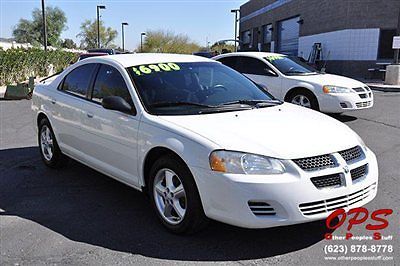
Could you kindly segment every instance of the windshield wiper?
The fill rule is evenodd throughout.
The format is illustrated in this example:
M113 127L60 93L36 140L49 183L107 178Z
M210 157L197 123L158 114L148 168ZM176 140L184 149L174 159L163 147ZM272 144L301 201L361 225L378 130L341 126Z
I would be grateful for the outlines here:
M214 108L217 106L214 106L203 104L191 102L179 101L175 101L177 102L158 102L151 104L150 103L150 107L166 107L183 106L194 106L208 108Z
M275 106L276 105L281 104L281 101L277 100L238 100L236 101L228 102L220 104L219 106L237 105L237 104L254 106L258 108L259 107Z

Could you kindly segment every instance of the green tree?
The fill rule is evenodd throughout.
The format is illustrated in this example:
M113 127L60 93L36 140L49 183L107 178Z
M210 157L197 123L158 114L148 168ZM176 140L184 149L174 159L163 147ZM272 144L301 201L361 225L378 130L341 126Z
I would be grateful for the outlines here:
M61 44L61 47L64 48L73 49L77 48L77 46L73 40L71 39L67 39L69 38L65 39L64 39Z
M77 37L81 39L80 47L84 49L97 48L97 21L85 20L81 25L81 30ZM117 36L118 35L117 30L112 29L111 27L107 27L107 28L103 25L103 21L100 21L100 37L101 47L113 48L116 46L112 43Z
M14 28L13 33L16 42L25 43L30 43L33 45L38 45L43 44L43 33L42 35L43 26L42 13L40 9L37 8L32 11L32 20L20 19L18 23ZM55 46L59 46L61 41L60 38L62 32L67 29L66 25L67 21L65 14L62 10L57 7L48 6L46 9L47 36L48 45Z
M187 35L181 34L176 34L170 31L157 30L159 31L147 31L146 36L143 47L143 52L173 53L186 54L190 54L194 52L199 51L200 47L197 43L193 42ZM137 50L140 51L140 47L138 47Z
M220 54L223 53L235 52L235 48L234 44L230 44L229 42L215 42L210 48L210 50L216 52Z

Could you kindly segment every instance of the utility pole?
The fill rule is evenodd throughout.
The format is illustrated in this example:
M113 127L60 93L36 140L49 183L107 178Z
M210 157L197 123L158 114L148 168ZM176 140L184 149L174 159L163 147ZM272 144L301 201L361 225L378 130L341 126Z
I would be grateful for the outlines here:
M42 12L43 28L43 42L44 50L47 51L47 27L46 16L45 5L44 0L41 0L42 8Z
M122 24L121 22L122 30L122 50L125 51L125 45L124 30L124 26L130 25L128 23L124 22Z
M237 24L239 20L238 14L239 16L240 9L233 9L232 11L231 9L231 13L235 13L235 32L234 36L235 42L235 52L237 52L237 46L238 48L237 43L238 39L237 28Z
M97 40L98 48L101 48L100 39L100 15L99 11L100 9L104 9L107 8L103 5L101 5L99 6L98 4L97 9Z

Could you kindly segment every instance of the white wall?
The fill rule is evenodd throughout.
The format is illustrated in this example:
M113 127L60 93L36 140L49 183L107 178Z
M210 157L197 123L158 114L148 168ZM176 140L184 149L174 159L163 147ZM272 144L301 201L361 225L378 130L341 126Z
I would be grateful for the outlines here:
M299 51L298 55L308 59L310 53L312 49L313 44L318 42L322 43L323 54L323 60L350 60L354 61L373 60L377 60L378 55L379 39L380 29L348 29L344 30L336 31L301 37L299 39ZM329 57L328 59L328 54L330 51Z

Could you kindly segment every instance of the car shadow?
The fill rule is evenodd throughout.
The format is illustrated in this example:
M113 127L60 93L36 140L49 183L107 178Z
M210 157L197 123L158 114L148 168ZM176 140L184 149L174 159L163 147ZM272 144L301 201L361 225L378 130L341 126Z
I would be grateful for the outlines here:
M193 261L232 261L264 258L288 253L306 248L320 242L328 231L323 221L297 225L258 230L243 229L212 221L207 228L197 234L189 236L180 236L169 233L162 227L150 206L148 199L142 194L77 162L71 161L68 166L60 170L52 170L45 167L41 161L37 147L0 150L0 207L3 211L0 215L17 216L37 223L72 240L113 250L162 259ZM14 238L23 238L22 234Z
M357 120L358 118L353 116L341 114L327 114L333 118L345 123L347 122L351 122Z

